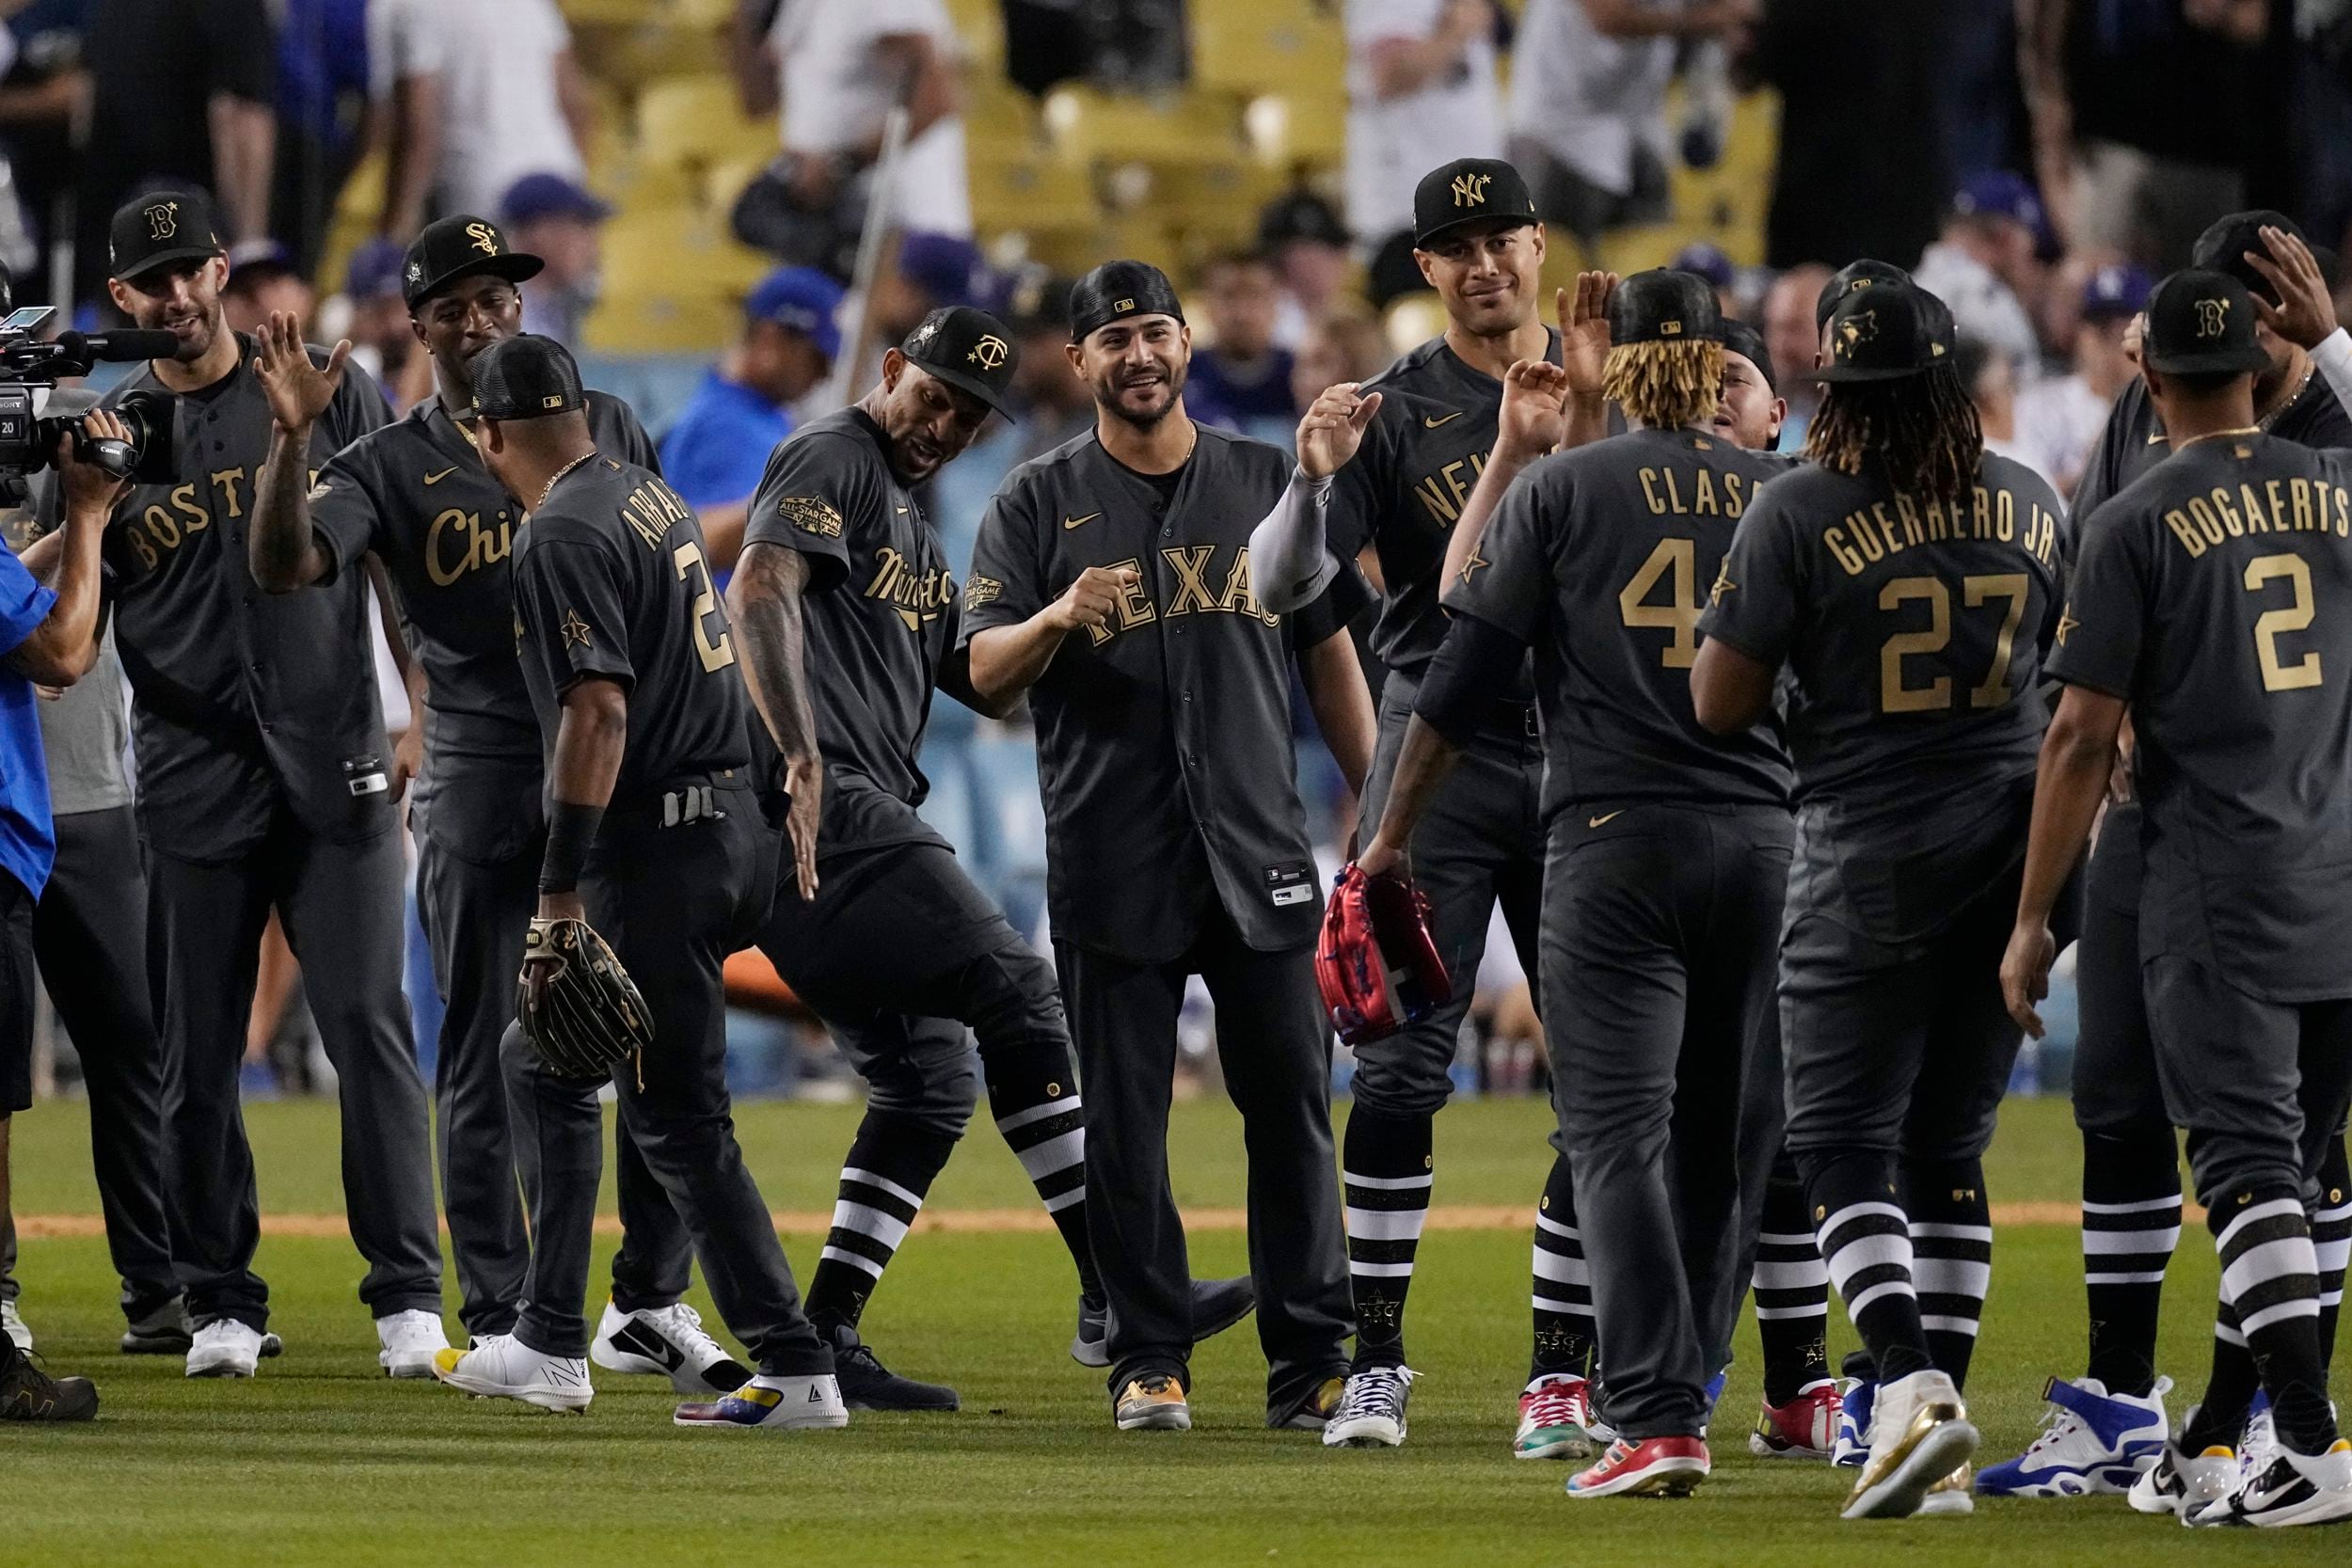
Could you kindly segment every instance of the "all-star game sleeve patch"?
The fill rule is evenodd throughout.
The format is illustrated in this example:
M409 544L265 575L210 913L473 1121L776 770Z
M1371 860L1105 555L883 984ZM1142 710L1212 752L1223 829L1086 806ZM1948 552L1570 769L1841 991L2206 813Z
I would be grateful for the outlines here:
M964 589L964 604L967 610L976 610L997 599L1003 592L1003 583L995 578L977 574L968 578Z
M784 520L805 532L826 538L839 538L844 531L844 517L835 507L820 497L807 496L784 497L778 503L777 513Z

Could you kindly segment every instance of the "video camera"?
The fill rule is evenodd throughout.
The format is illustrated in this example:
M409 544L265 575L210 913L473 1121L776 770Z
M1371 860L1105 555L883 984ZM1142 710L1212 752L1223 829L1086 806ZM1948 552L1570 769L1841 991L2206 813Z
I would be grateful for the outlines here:
M128 362L169 357L177 351L177 338L169 331L134 330L87 335L69 330L52 341L35 336L56 312L54 306L32 306L12 309L0 322L0 505L21 505L27 495L27 477L55 462L62 436L80 427L81 418L44 415L46 394L60 377L87 375L98 362ZM115 476L141 483L164 483L173 478L173 436L176 399L168 393L143 388L127 394L111 409L130 430L130 441L102 440L88 444L87 458ZM0 273L0 310L10 304L5 272Z

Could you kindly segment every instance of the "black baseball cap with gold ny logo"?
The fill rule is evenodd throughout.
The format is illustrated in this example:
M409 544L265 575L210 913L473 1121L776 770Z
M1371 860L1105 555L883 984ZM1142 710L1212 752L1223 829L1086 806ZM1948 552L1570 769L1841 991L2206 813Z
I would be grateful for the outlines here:
M1019 359L1010 330L993 315L973 307L954 306L933 310L911 331L899 348L904 357L936 378L975 398L992 410L1001 414Z
M134 283L149 271L178 261L225 255L209 195L196 189L163 189L136 196L117 209L110 223L109 263L111 277Z
M1507 227L1533 225L1539 221L1527 183L1513 166L1502 160L1470 158L1451 161L1424 176L1417 186L1414 202L1414 247L1425 248L1451 230L1472 222L1500 223Z
M405 252L401 277L404 300L412 312L425 301L464 277L490 275L517 284L538 275L544 264L538 256L514 251L501 230L489 221L467 214L448 215L425 227Z

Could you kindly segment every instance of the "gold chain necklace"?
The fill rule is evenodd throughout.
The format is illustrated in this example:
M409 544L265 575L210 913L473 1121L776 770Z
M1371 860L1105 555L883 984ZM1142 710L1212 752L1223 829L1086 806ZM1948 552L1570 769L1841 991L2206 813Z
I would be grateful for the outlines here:
M2264 434L2263 427L2256 425L2209 432L2179 442L2173 447L2176 451L2204 441Z
M555 485L571 471L596 455L594 448L566 464L552 476L544 489L534 511L543 509Z

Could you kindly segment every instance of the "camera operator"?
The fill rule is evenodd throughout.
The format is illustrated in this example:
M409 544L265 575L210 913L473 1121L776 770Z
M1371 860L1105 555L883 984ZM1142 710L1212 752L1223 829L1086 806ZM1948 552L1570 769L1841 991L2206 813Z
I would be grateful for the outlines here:
M279 1343L268 1331L267 1286L251 1269L259 1227L251 1157L239 1113L238 1079L262 927L275 907L303 968L323 1041L340 1077L345 1194L352 1237L370 1266L358 1293L377 1322L381 1368L396 1376L431 1377L433 1351L445 1347L427 1106L403 991L403 856L373 671L363 573L311 594L267 596L250 580L246 538L259 477L273 450L273 414L253 368L255 343L226 329L219 295L229 268L208 198L198 191L158 191L132 199L112 216L109 293L139 328L172 332L178 350L129 376L103 403L176 393L171 478L131 485L105 541L106 589L117 618L117 644L134 692L133 726L150 879L150 967L166 1058L179 1065L167 1134L183 1284L194 1330L187 1374L248 1378ZM313 472L342 446L389 420L384 398L365 373L348 372L314 428L306 464Z
M82 461L83 441L69 434L58 451L63 523L50 554L54 586L44 588L19 559L0 549L0 1220L13 1240L8 1173L9 1118L30 1106L35 979L34 911L49 877L55 854L54 830L35 688L70 686L90 669L98 656L103 536L122 483L94 463ZM86 1378L53 1379L35 1367L9 1335L0 1335L0 1419L40 1421L87 1420L97 1410L97 1392ZM129 431L113 414L98 410L84 420L83 436L90 440L128 440Z

